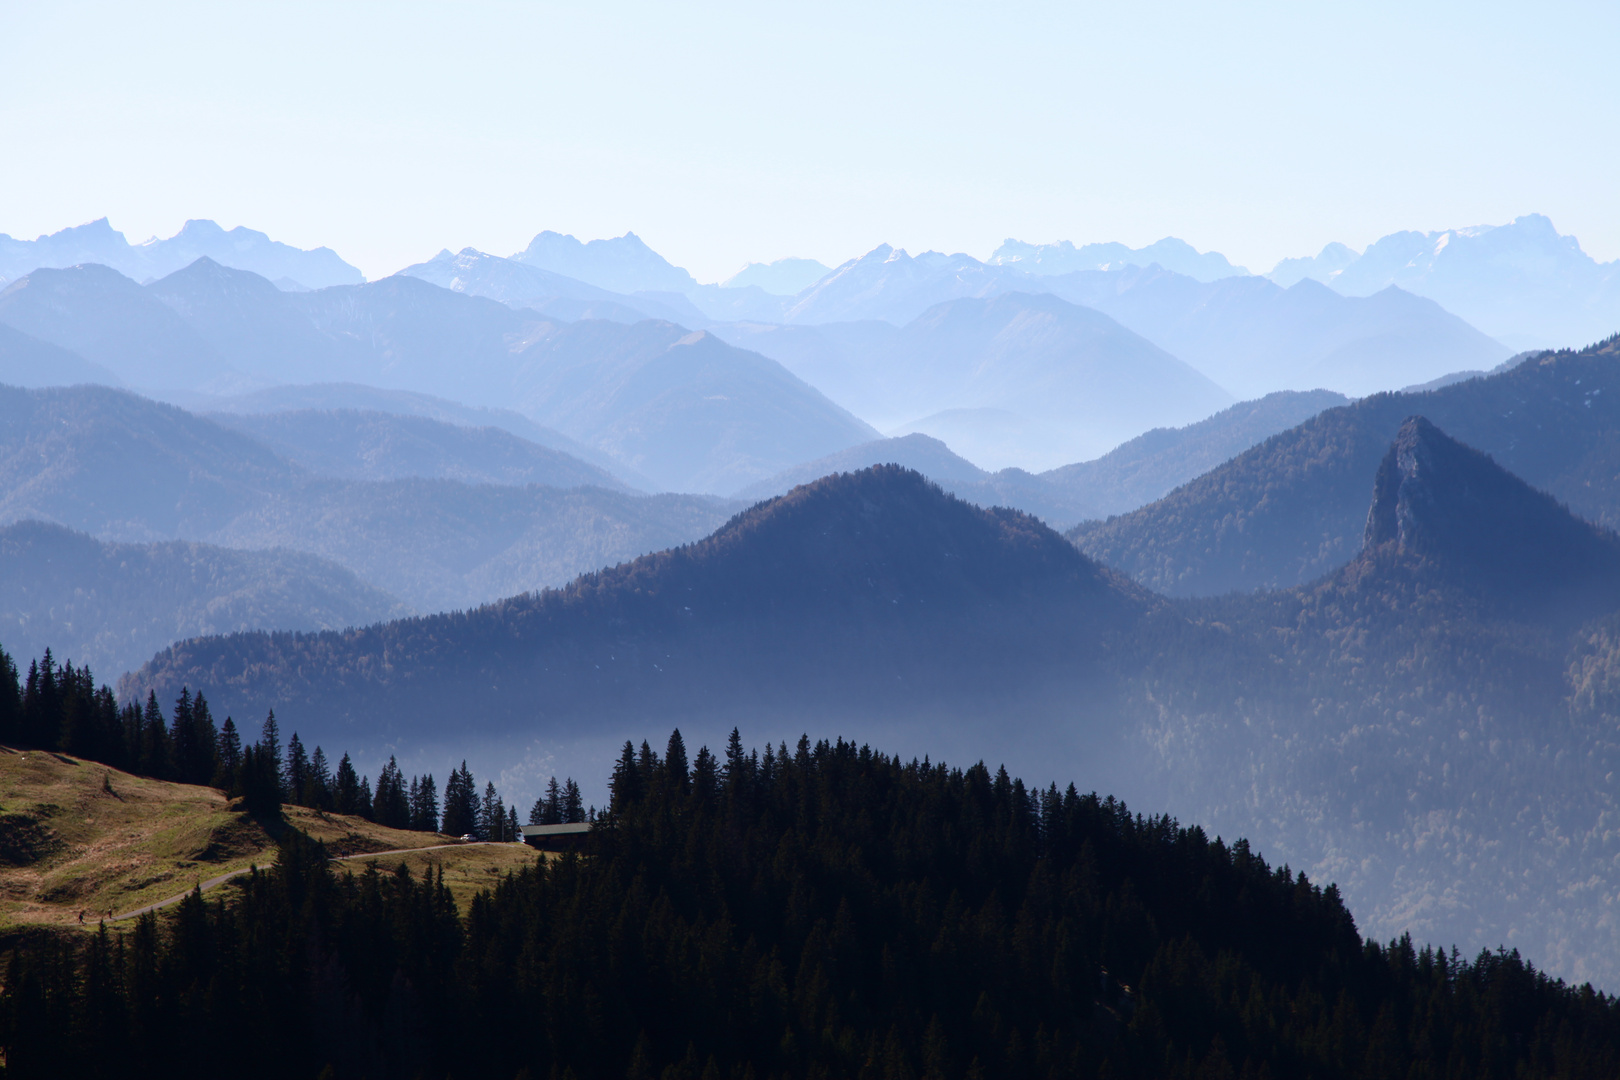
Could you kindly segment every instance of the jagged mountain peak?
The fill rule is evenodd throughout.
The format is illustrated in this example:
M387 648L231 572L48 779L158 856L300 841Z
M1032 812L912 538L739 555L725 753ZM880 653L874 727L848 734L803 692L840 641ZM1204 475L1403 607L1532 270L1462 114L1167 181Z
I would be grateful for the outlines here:
M1573 515L1553 497L1535 489L1500 466L1488 455L1456 441L1422 416L1411 416L1403 423L1378 469L1358 570L1399 560L1457 581L1477 595L1549 611L1609 609L1620 603L1620 537Z

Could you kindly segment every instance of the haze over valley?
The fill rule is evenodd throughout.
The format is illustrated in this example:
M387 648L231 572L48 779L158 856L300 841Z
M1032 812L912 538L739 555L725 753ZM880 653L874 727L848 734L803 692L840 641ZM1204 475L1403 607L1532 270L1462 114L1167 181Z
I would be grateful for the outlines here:
M587 243L549 231L512 256L449 251L372 282L337 256L194 220L172 239L132 247L104 221L0 248L0 546L6 560L0 624L12 655L86 662L128 702L202 691L220 715L286 717L305 739L429 771L464 756L521 796L556 769L599 775L623 740L655 721L717 745L734 724L767 741L832 731L959 760L1003 760L1036 782L1066 777L1248 837L1279 858L1336 880L1366 929L1479 945L1510 942L1569 977L1614 980L1613 883L1589 877L1612 843L1605 682L1620 493L1612 489L1620 388L1613 338L1587 349L1595 319L1620 320L1606 268L1536 216L1430 243L1422 272L1387 268L1407 238L1281 264L1265 277L1172 238L1149 246L1004 243L986 259L878 248L831 268L804 258L752 264L721 284L701 284L632 234ZM1546 788L1552 760L1581 760L1585 782ZM1460 301L1494 289L1519 297L1490 316ZM1510 354L1527 340L1567 348Z

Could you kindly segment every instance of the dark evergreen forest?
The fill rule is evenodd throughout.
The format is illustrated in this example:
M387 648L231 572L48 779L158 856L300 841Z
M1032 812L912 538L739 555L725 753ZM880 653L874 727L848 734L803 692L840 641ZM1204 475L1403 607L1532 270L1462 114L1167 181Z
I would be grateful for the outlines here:
M517 839L517 808L504 803L492 782L481 796L465 761L447 780L441 813L437 783L431 774L406 778L392 755L379 771L375 784L357 771L347 752L333 766L319 744L310 753L295 731L284 747L274 710L267 714L257 739L250 741L229 716L217 725L206 697L183 687L168 717L151 692L143 705L119 705L108 686L97 687L88 665L57 664L48 648L21 679L10 655L0 648L0 745L27 747L75 755L142 776L216 788L243 801L243 809L257 815L276 815L284 803L361 817L389 827L500 841ZM568 779L569 808L581 803L578 786ZM539 823L540 804L531 813L531 823Z
M1548 979L1513 952L1486 952L1471 960L1409 941L1363 942L1338 894L1235 844L1073 789L1032 791L1003 771L899 760L841 740L745 753L736 733L723 757L688 753L677 731L663 754L626 744L612 780L613 800L585 849L509 877L459 913L440 877L336 874L317 843L289 833L277 865L217 899L194 895L166 920L146 916L132 933L14 952L6 969L0 1019L8 1076L479 1077L667 1078L776 1077L1612 1077L1620 1072L1620 1010L1612 997Z

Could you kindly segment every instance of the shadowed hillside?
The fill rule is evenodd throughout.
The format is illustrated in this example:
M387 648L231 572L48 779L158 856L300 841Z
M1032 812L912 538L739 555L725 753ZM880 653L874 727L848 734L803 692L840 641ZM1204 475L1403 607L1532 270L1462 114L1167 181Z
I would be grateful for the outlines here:
M1175 595L1199 595L1301 584L1349 562L1362 540L1368 496L1380 461L1406 416L1421 414L1465 444L1487 452L1511 472L1568 504L1579 515L1612 527L1620 520L1620 337L1584 350L1546 354L1503 373L1422 393L1380 394L1322 414L1251 449L1146 507L1106 521L1083 523L1068 533L1085 552L1156 590Z
M251 715L272 707L350 729L349 746L363 733L443 739L436 717L475 713L480 736L604 730L632 717L702 716L709 725L731 716L910 718L991 708L1067 714L1079 720L1111 686L1107 641L1133 624L1150 606L1139 590L1096 566L1039 523L1014 511L985 511L952 499L912 472L883 467L823 480L741 514L706 540L583 577L565 589L515 598L462 614L411 619L341 634L248 634L186 642L166 652L123 684L126 695L200 685L220 707Z
M1366 927L1381 935L1398 928L1464 942L1502 939L1562 973L1615 984L1620 937L1614 932L1620 839L1610 823L1619 807L1611 777L1620 766L1619 703L1607 688L1620 684L1620 536L1585 522L1421 418L1411 418L1386 450L1364 526L1365 546L1352 563L1318 582L1283 592L1230 596L1179 605L1192 619L1187 638L1148 663L1146 682L1155 703L1144 737L1161 748L1166 803L1178 813L1196 813L1218 830L1239 830L1281 858L1338 881Z
M175 640L258 628L300 630L340 629L410 614L405 604L330 561L287 550L243 551L181 541L148 544L102 543L86 535L37 521L0 527L0 641L22 656L38 656L48 648L61 657L112 675L135 668Z

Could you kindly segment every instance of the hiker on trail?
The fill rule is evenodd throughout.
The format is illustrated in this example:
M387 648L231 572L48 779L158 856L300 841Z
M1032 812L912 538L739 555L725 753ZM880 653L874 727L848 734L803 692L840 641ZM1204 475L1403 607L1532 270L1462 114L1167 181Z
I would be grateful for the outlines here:
M84 925L86 911L82 909L78 914L78 922L80 925Z

